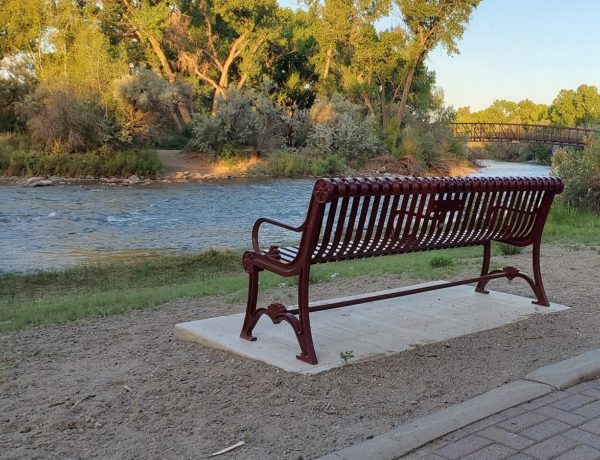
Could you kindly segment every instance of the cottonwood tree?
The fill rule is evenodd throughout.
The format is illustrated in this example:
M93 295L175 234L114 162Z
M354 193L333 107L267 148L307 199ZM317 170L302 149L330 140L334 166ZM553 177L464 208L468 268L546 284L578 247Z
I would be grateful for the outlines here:
M177 55L178 67L211 87L213 91L213 113L216 111L219 99L227 97L227 91L232 85L241 90L247 82L249 77L259 71L260 60L264 58L265 46L269 39L277 36L279 28L278 7L276 0L201 0L196 4L191 3L183 12L177 28L170 37L170 42Z
M419 65L423 63L429 52L439 45L445 48L449 54L458 53L457 40L461 38L474 8L479 4L480 0L395 0L401 12L405 30L408 38L405 54L406 65L400 84L395 88L393 100L399 97L397 115L398 125L403 121L410 92Z
M600 94L596 86L586 85L581 85L575 90L561 90L552 103L551 108L551 119L554 124L566 126L584 126L600 124Z

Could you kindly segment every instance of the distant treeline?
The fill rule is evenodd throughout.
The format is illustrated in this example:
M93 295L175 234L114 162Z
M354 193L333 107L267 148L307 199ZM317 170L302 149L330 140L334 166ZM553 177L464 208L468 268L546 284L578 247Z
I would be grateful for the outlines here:
M456 122L499 122L533 124L543 124L563 126L592 127L600 127L600 94L596 86L582 84L576 90L562 89L550 105L537 104L528 99L517 102L502 100L495 100L488 108L475 112L471 112L469 107L458 108L456 115Z

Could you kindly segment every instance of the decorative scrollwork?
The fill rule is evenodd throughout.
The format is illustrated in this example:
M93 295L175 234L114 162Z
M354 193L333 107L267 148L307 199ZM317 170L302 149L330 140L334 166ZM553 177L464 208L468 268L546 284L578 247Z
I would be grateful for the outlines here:
M508 267L504 267L503 270L506 274L506 276L508 280L512 280L521 273L520 272L517 268L510 266L506 266Z
M254 263L253 260L254 260L254 256L252 252L248 251L243 254L242 261L242 266L243 270L247 273L249 273L252 271Z
M331 194L333 190L333 185L328 181L322 180L318 180L315 185L313 191L313 195L317 202L322 203L326 203L330 198Z

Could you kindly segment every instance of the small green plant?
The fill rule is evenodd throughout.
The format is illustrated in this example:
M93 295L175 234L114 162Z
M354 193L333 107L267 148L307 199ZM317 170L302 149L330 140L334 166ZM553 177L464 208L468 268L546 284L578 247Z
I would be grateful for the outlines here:
M519 254L523 252L523 248L521 247L511 245L503 243L499 243L495 246L497 251L500 255L504 255L506 256Z
M344 351L340 352L340 357L341 359L344 363L344 365L347 365L350 359L354 358L353 351L351 350L347 350L349 351Z
M443 256L436 256L431 259L429 263L432 268L440 268L452 266L454 264L453 260L449 257Z

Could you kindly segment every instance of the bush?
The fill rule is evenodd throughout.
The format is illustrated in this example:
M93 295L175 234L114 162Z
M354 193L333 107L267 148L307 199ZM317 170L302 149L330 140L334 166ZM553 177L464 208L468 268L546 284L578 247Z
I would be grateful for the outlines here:
M383 151L383 146L377 134L375 127L375 120L371 117L364 115L362 107L346 99L338 93L334 93L331 97L319 97L310 111L310 119L312 126L309 131L307 141L308 147L321 155L337 154L349 160L355 160L373 156Z
M285 113L261 92L241 91L233 88L228 90L225 96L217 99L217 109L213 116L205 112L197 114L194 118L192 125L192 136L189 145L194 148L207 152L220 153L226 144L240 148L251 147L259 152L272 150L283 145L284 125Z
M420 173L432 169L442 172L447 172L448 168L447 161L448 157L466 157L466 146L464 141L453 137L446 117L433 121L425 120L412 116L407 119L406 125L400 130L395 122L391 123L386 132L387 144L392 154L406 163L413 172Z
M184 146L188 140L182 133L187 120L183 116L189 117L189 108L192 97L192 90L188 85L178 82L173 84L157 75L152 70L143 70L136 74L126 76L117 81L115 85L115 90L117 102L117 117L120 126L119 141L127 143L147 144L168 147L174 146L179 147Z
M503 243L498 243L494 245L498 253L498 254L506 256L519 254L523 252L523 247L520 247Z
M430 260L430 266L435 269L436 268L440 268L452 266L454 263L452 259L448 257L444 256L436 256L431 259Z
M274 177L314 176L318 177L327 176L333 176L342 173L346 166L344 161L340 156L332 155L324 158L312 155L307 155L302 153L282 152L275 152L267 157L264 162L255 169L255 173L268 175Z
M600 135L596 135L588 140L583 151L564 149L558 150L554 155L552 161L552 165L558 176L562 178L565 183L565 191L559 196L561 200L571 206L587 209L596 212L600 212Z
M114 132L110 120L106 118L104 110L94 101L79 99L67 88L53 88L51 92L46 86L39 86L34 93L26 97L22 106L33 146L49 151L60 152L74 152L94 149L110 141Z
M27 152L19 150L10 151L5 149L0 150L0 174L10 176L30 177L35 176L57 176L75 178L82 178L88 176L100 177L119 176L124 177L134 174L144 177L155 177L160 173L162 166L156 154L152 152L129 151L117 152L105 148L93 152L74 154L34 152Z

